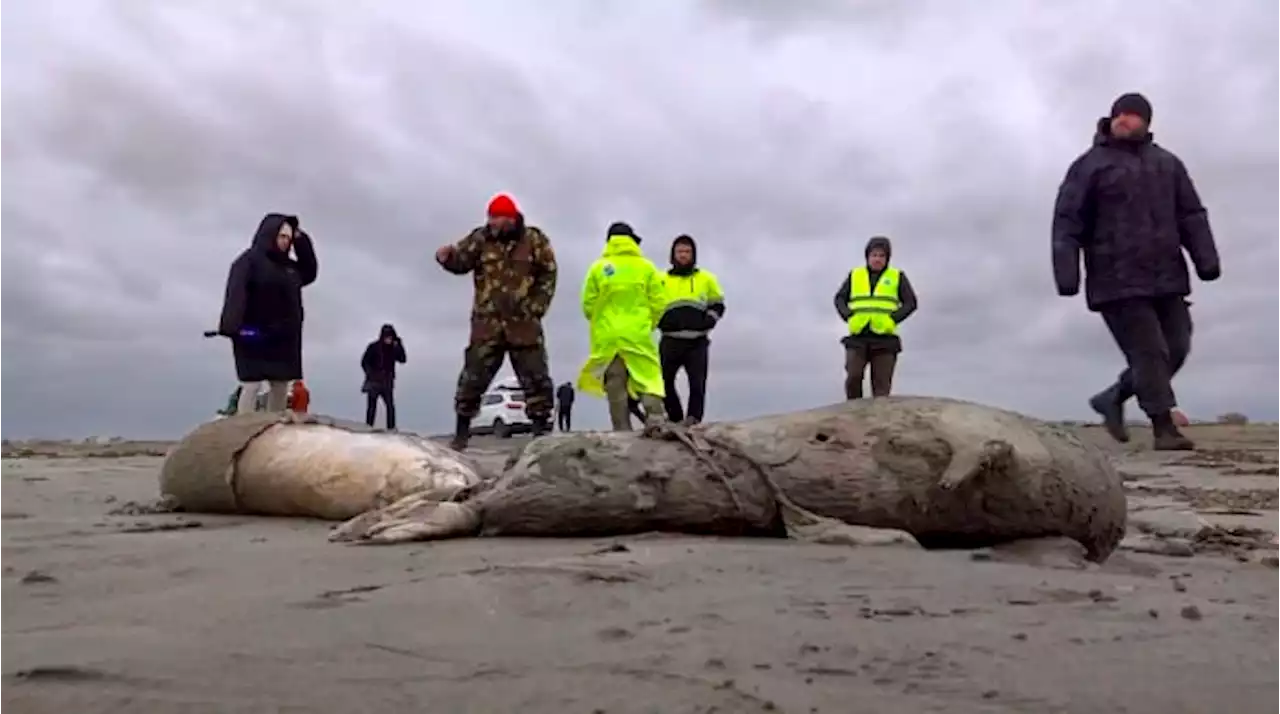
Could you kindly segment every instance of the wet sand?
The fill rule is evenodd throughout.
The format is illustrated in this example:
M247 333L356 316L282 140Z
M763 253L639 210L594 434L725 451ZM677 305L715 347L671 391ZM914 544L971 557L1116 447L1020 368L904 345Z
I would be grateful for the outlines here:
M469 540L387 547L340 546L325 541L329 524L298 520L192 515L127 515L127 502L154 499L159 458L145 455L164 445L47 445L3 464L3 702L17 712L495 712L554 713L949 712L1274 713L1277 701L1276 428L1193 427L1202 452L1171 455L1111 446L1131 487L1131 537L1104 566L1083 565L1073 545L1047 541L979 552L927 552L900 546L860 548L777 542L655 536L594 540ZM476 450L489 460L501 459L506 443L477 439Z

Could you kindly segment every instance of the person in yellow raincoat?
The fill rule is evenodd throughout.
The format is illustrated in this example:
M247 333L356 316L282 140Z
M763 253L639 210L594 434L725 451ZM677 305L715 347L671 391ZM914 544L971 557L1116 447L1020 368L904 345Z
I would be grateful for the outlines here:
M582 291L582 310L590 325L590 355L579 376L578 387L582 393L606 397L613 430L631 431L627 399L638 399L646 411L645 424L651 426L665 422L664 384L654 331L665 307L662 273L640 251L640 239L628 224L618 222L610 226L604 253L589 268Z

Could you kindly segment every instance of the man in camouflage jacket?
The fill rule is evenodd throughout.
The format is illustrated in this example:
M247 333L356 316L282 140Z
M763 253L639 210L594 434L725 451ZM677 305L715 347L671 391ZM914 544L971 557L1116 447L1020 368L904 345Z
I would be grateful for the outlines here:
M455 395L456 427L452 447L460 451L468 445L471 422L478 412L483 396L508 355L525 396L526 411L536 436L550 431L554 399L542 322L554 297L557 275L557 263L548 237L539 229L525 224L524 217L511 197L500 193L488 203L488 221L457 243L443 246L436 252L436 260L445 270L458 275L472 273L474 284L470 337Z

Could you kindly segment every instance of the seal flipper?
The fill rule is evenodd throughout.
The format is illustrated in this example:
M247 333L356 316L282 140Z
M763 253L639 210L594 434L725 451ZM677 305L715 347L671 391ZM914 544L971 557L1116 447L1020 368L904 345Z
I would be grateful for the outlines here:
M481 522L479 511L468 503L443 500L435 492L423 492L405 497L385 507L364 513L344 523L329 535L330 542L350 542L358 544L386 544L474 536L479 533Z
M966 443L955 447L949 465L939 478L938 485L945 490L952 490L969 481L984 471L999 470L1003 469L1013 461L1014 451L1013 446L1006 441L997 439L985 441L979 448Z

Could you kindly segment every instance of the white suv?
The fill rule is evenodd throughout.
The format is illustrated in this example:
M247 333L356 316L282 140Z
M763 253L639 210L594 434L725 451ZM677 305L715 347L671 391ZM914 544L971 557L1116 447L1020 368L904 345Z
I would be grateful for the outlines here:
M532 431L532 422L525 412L524 395L522 391L501 388L484 394L478 414L472 419L472 433L491 433L500 438L508 438L515 433L527 433Z

